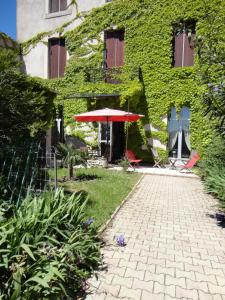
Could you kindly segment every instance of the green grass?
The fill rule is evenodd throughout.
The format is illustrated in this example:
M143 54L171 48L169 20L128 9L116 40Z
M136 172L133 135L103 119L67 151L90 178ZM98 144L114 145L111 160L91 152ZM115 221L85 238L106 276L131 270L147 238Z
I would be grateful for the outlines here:
M60 184L62 186L68 191L72 192L82 190L88 192L88 204L86 212L87 217L93 217L95 220L95 226L101 226L104 222L108 220L117 207L128 194L132 188L141 176L140 174L136 173L129 173L122 171L115 171L99 168L93 168L89 169L80 169L76 170L76 176L82 180L70 181L64 182ZM58 169L58 177L61 178L67 175L67 169ZM86 175L91 176L96 176L97 178L90 180L81 179Z

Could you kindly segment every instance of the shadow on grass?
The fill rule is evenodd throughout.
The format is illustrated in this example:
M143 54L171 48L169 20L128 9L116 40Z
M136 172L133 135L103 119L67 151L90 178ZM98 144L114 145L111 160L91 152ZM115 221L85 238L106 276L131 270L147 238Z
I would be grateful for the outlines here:
M206 215L212 219L215 219L217 223L218 226L222 228L225 228L225 214L222 212L218 212L214 214L208 214Z

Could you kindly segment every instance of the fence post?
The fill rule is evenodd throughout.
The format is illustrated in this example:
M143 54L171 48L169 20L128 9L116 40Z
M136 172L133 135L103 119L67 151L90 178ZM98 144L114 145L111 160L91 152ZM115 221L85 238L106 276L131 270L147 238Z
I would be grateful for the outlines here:
M54 174L55 172L54 176L54 180L55 192L57 191L58 185L57 170L57 162L56 151L54 151Z

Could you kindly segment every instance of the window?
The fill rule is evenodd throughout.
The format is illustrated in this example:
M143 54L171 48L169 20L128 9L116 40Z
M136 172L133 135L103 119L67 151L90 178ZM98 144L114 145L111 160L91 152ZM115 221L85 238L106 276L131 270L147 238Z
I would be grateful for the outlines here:
M49 12L52 13L59 12L67 9L67 0L50 0L49 3Z
M174 67L178 67L193 66L194 64L194 49L195 27L195 22L185 22L175 26L174 26L173 47L173 65Z
M190 109L186 106L182 107L180 113L178 114L175 107L172 108L169 115L168 129L169 137L168 145L169 151L169 156L172 157L180 159L183 158L188 158L190 155L191 148L190 139Z
M66 64L66 56L65 39L61 38L54 38L49 40L49 78L56 78L64 76L64 72Z
M105 64L107 68L119 67L123 65L124 63L124 31L122 30L115 30L111 31L106 31L105 34Z

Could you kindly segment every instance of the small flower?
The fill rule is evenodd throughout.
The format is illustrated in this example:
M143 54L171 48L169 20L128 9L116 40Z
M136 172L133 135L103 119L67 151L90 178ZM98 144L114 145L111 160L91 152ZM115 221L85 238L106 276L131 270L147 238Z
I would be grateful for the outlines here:
M116 242L117 240L117 245L123 247L126 245L125 242L125 237L122 235L121 235L117 237Z
M83 223L88 226L89 226L94 222L94 218L90 218L85 222Z

